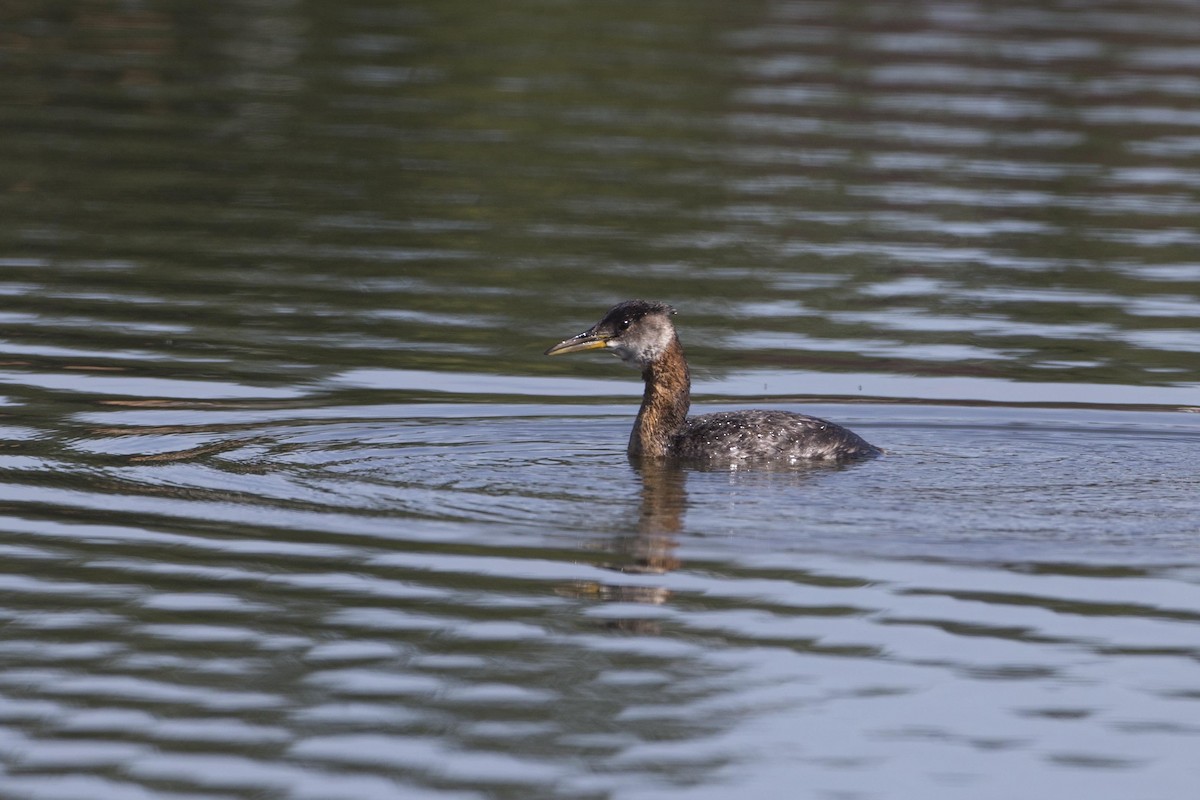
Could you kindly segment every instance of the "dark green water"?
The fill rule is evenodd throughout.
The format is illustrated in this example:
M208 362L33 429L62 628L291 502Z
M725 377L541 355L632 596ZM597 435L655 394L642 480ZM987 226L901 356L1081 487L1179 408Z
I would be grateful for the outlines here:
M1042 797L1175 800L1195 789L1200 728L1200 417L1200 248L1200 10L1181 3L510 2L22 2L0 6L0 796L16 798L411 798ZM764 405L811 412L850 425L889 455L845 468L772 471L635 470L623 453L640 389L636 374L606 356L545 359L540 353L629 296L672 302L704 410Z

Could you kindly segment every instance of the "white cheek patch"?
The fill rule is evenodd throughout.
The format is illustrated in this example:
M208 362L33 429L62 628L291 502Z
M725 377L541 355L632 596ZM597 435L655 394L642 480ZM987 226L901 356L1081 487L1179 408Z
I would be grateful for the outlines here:
M631 348L626 345L614 345L610 343L613 348L613 354L620 358L625 363L638 367L643 367L653 362L661 353L651 345L646 345L636 348Z
M614 355L621 359L623 362L636 365L642 363L642 354L620 343L609 341L605 345L612 350Z

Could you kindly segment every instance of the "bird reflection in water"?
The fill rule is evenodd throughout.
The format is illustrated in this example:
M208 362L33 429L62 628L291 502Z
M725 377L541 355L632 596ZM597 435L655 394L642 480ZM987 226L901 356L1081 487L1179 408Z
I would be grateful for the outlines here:
M677 463L631 459L631 466L640 478L641 488L636 523L628 532L617 535L604 550L615 559L596 563L601 568L629 575L663 575L680 567L677 551L679 534L683 531L686 504L686 471ZM584 599L606 602L662 605L669 601L672 591L662 586L592 582L575 582L560 588L560 593ZM661 632L661 624L654 618L629 617L606 619L603 625L606 629L633 633L656 634Z
M699 481L707 495L719 491L723 485L730 491L779 491L793 494L802 485L832 473L855 468L855 464L820 462L768 469L740 470L713 468L662 460L631 458L630 463L640 482L635 517L602 547L607 559L593 562L600 568L630 576L664 576L684 566L679 551L681 537L687 535L686 517L689 505L688 480ZM560 587L559 594L600 602L662 606L671 601L674 592L666 586L637 583L583 581ZM644 634L658 634L663 631L658 617L632 616L606 618L602 624L608 630Z

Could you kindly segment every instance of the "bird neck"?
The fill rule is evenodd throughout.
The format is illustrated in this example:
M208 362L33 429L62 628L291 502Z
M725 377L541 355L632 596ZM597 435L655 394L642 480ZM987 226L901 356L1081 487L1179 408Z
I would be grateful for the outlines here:
M683 427L690 405L690 375L682 347L677 338L672 338L662 355L643 369L645 387L641 406L629 441L629 455L634 456L662 457L668 454L672 437Z

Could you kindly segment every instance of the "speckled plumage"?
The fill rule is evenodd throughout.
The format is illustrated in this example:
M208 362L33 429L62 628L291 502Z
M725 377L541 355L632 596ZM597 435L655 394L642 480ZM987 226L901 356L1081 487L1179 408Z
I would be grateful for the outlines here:
M744 461L779 461L798 462L816 460L837 460L876 455L881 452L853 432L823 419L779 410L753 409L714 413L688 418L681 429L673 436L669 446L670 454L687 459Z
M606 348L627 363L641 369L645 386L643 398L629 441L630 456L725 462L799 463L809 461L847 460L881 454L880 450L852 432L826 420L779 410L751 410L714 413L687 418L690 402L690 376L685 355L669 316L676 312L665 304L633 300L616 305L593 327L546 350L548 355Z

